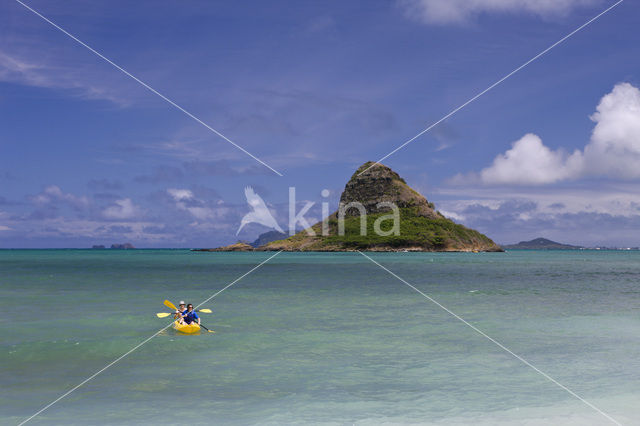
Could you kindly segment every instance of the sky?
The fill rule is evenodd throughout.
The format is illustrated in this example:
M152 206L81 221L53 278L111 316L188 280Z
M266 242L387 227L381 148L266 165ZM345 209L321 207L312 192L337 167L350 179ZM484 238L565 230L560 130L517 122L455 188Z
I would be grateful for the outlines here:
M253 223L238 230L243 216L251 211L245 196L247 186L262 198L282 228L288 227L289 187L295 187L296 211L313 202L305 218L311 223L321 218L323 202L334 212L345 184L361 163L378 160L616 2L601 0L504 0L274 1L127 1L27 0L23 2L158 92L154 93L16 1L9 0L0 3L0 248L64 248L130 242L137 247L212 247L252 239L271 228ZM566 243L593 246L640 246L640 50L639 3L625 1L383 161L447 216L504 244L543 237ZM265 166L223 138L221 134L269 166Z

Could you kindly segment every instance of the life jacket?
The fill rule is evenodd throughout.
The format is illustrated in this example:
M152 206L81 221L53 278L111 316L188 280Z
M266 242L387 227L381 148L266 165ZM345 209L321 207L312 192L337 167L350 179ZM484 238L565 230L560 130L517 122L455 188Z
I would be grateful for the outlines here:
M184 320L186 324L189 324L197 319L198 317L195 311L190 312L186 311L185 311L184 315Z

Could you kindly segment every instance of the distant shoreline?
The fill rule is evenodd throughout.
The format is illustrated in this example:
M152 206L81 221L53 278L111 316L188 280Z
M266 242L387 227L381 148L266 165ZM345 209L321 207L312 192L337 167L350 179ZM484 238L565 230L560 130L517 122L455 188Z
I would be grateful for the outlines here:
M39 250L78 251L107 252L111 253L116 252L126 252L155 250L178 251L203 252L221 252L230 253L235 251L224 251L205 248L175 247L162 247L158 248L148 247L141 247L133 249L95 249L83 247L79 247L61 248L57 247L37 248L38 247L20 248L9 247L5 248L0 248L0 251L32 251ZM514 251L606 251L640 251L640 247L631 247L627 248L623 247L586 247L582 248L569 249L553 248L506 248L505 252ZM397 253L475 253L472 251L455 250L445 251L406 250L372 250L366 249L359 251L366 252L385 253L383 252ZM308 250L306 251L286 251L292 253L355 253L359 250ZM243 251L246 252L268 252L265 250ZM480 251L477 253L497 253L492 251ZM278 250L269 250L273 252Z

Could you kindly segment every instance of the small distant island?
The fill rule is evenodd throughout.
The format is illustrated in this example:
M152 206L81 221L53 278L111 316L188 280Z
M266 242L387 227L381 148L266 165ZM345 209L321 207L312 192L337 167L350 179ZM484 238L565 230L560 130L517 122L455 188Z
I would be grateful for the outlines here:
M579 246L560 243L544 238L538 238L528 241L522 241L516 244L506 245L502 245L503 248L507 250L592 250L615 251L636 251L640 250L640 247L636 246L630 247L592 246Z
M275 230L273 231L269 231L262 234L254 241L250 243L245 241L238 241L238 242L224 247L212 248L193 249L190 251L216 252L223 251L253 251L259 247L274 241L285 239L288 235Z
M516 244L501 246L505 249L541 250L577 250L584 249L584 247L560 243L544 238L536 238L529 241L522 241Z
M197 251L352 251L360 250L397 252L403 251L452 252L500 252L504 250L489 238L477 231L456 223L446 217L436 210L435 205L408 185L402 177L388 167L374 162L366 162L357 169L347 183L340 199L340 204L348 206L354 204L362 206L366 213L366 219L355 209L347 210L342 220L336 211L327 218L325 223L319 222L311 227L311 236L305 229L292 236L271 234L266 238L256 240L255 245L244 242L238 242L227 246L211 249L198 249ZM397 206L399 217L399 234L375 232L374 225L378 219L382 220L389 216L391 209L390 204ZM344 224L343 232L339 232L341 219ZM323 233L323 225L328 229L328 233ZM366 233L361 232L362 227L366 228Z
M130 243L123 243L121 244L112 244L110 248L113 249L135 249L135 247Z
M110 245L110 249L135 249L135 247L130 243L118 243ZM105 245L94 245L90 248L95 249L106 249Z

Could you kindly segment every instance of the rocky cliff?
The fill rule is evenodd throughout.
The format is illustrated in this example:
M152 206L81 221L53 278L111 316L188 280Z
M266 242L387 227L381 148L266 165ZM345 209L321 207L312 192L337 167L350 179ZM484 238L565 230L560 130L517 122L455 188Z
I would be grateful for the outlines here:
M367 162L358 168L347 183L340 199L342 206L355 201L364 205L368 214L373 214L391 210L389 207L378 207L379 203L390 202L401 208L414 208L419 216L435 219L444 217L434 211L434 206L427 202L426 198L410 187L406 183L399 175L388 167L371 162ZM356 216L360 213L355 209L349 209L344 213L348 216Z

